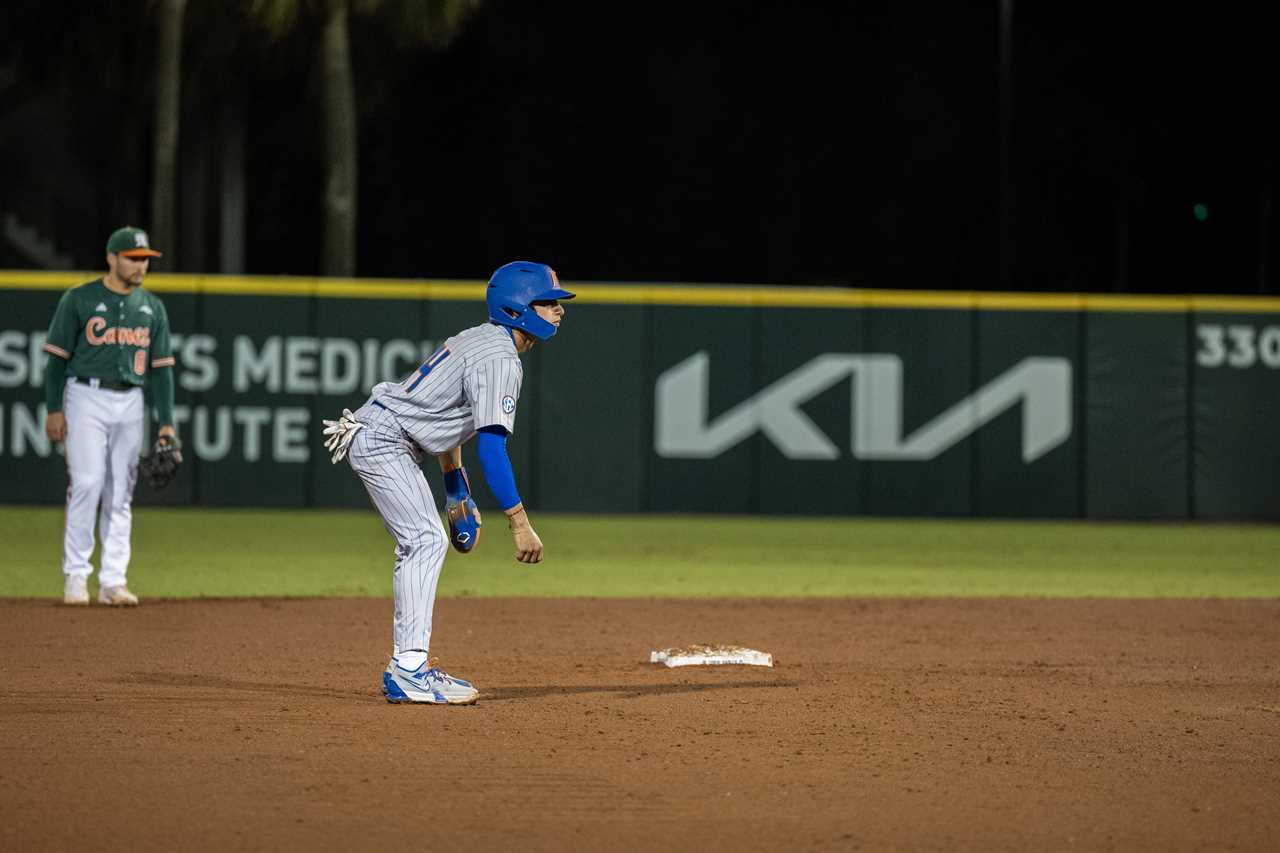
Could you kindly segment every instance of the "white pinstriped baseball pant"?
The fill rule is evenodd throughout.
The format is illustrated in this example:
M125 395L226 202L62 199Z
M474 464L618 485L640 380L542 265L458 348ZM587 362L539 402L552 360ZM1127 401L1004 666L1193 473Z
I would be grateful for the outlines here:
M432 615L438 582L448 545L440 514L420 466L422 455L390 412L370 404L355 413L356 418L366 426L355 435L348 453L349 463L363 483L386 528L395 540L393 654L415 649L428 651L432 626Z

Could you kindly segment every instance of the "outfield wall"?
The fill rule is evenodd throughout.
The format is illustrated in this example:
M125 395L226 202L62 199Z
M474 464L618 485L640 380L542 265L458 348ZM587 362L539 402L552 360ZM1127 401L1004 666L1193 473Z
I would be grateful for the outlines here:
M534 509L597 512L675 511L1027 517L1280 519L1280 298L1128 297L667 285L657 286L565 283L579 292L556 339L525 356L525 380L511 452L522 494ZM147 281L168 306L178 359L178 414L189 463L166 493L138 488L138 503L274 506L367 506L366 497L345 464L332 467L321 444L319 420L361 403L373 382L405 376L449 334L484 319L482 282L205 277L154 274ZM58 503L66 490L64 468L43 434L43 337L60 293L95 274L0 271L0 503Z

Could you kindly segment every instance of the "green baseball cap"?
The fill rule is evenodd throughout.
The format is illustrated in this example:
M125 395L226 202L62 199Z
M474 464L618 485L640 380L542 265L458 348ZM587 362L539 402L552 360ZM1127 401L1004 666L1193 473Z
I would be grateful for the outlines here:
M107 242L106 249L107 253L118 253L130 257L162 257L161 252L151 249L147 233L141 229L130 226L126 226L113 232Z

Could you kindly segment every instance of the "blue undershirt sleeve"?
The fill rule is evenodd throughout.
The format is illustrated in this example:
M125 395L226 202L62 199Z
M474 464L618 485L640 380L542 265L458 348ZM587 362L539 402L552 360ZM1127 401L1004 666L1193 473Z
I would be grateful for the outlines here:
M506 451L507 435L505 428L496 425L484 427L480 430L477 437L477 450L486 482L501 508L505 511L519 504L521 500L516 488L514 474Z

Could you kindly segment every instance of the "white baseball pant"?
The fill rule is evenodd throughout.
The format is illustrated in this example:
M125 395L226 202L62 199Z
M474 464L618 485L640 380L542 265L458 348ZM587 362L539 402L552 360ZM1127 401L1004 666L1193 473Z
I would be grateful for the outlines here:
M90 561L95 545L94 530L95 514L102 543L100 585L104 587L124 585L131 553L131 507L143 434L145 408L143 391L139 388L123 391L108 390L69 379L64 400L66 428L65 450L69 481L66 508L63 569L65 575L89 576L94 568Z

